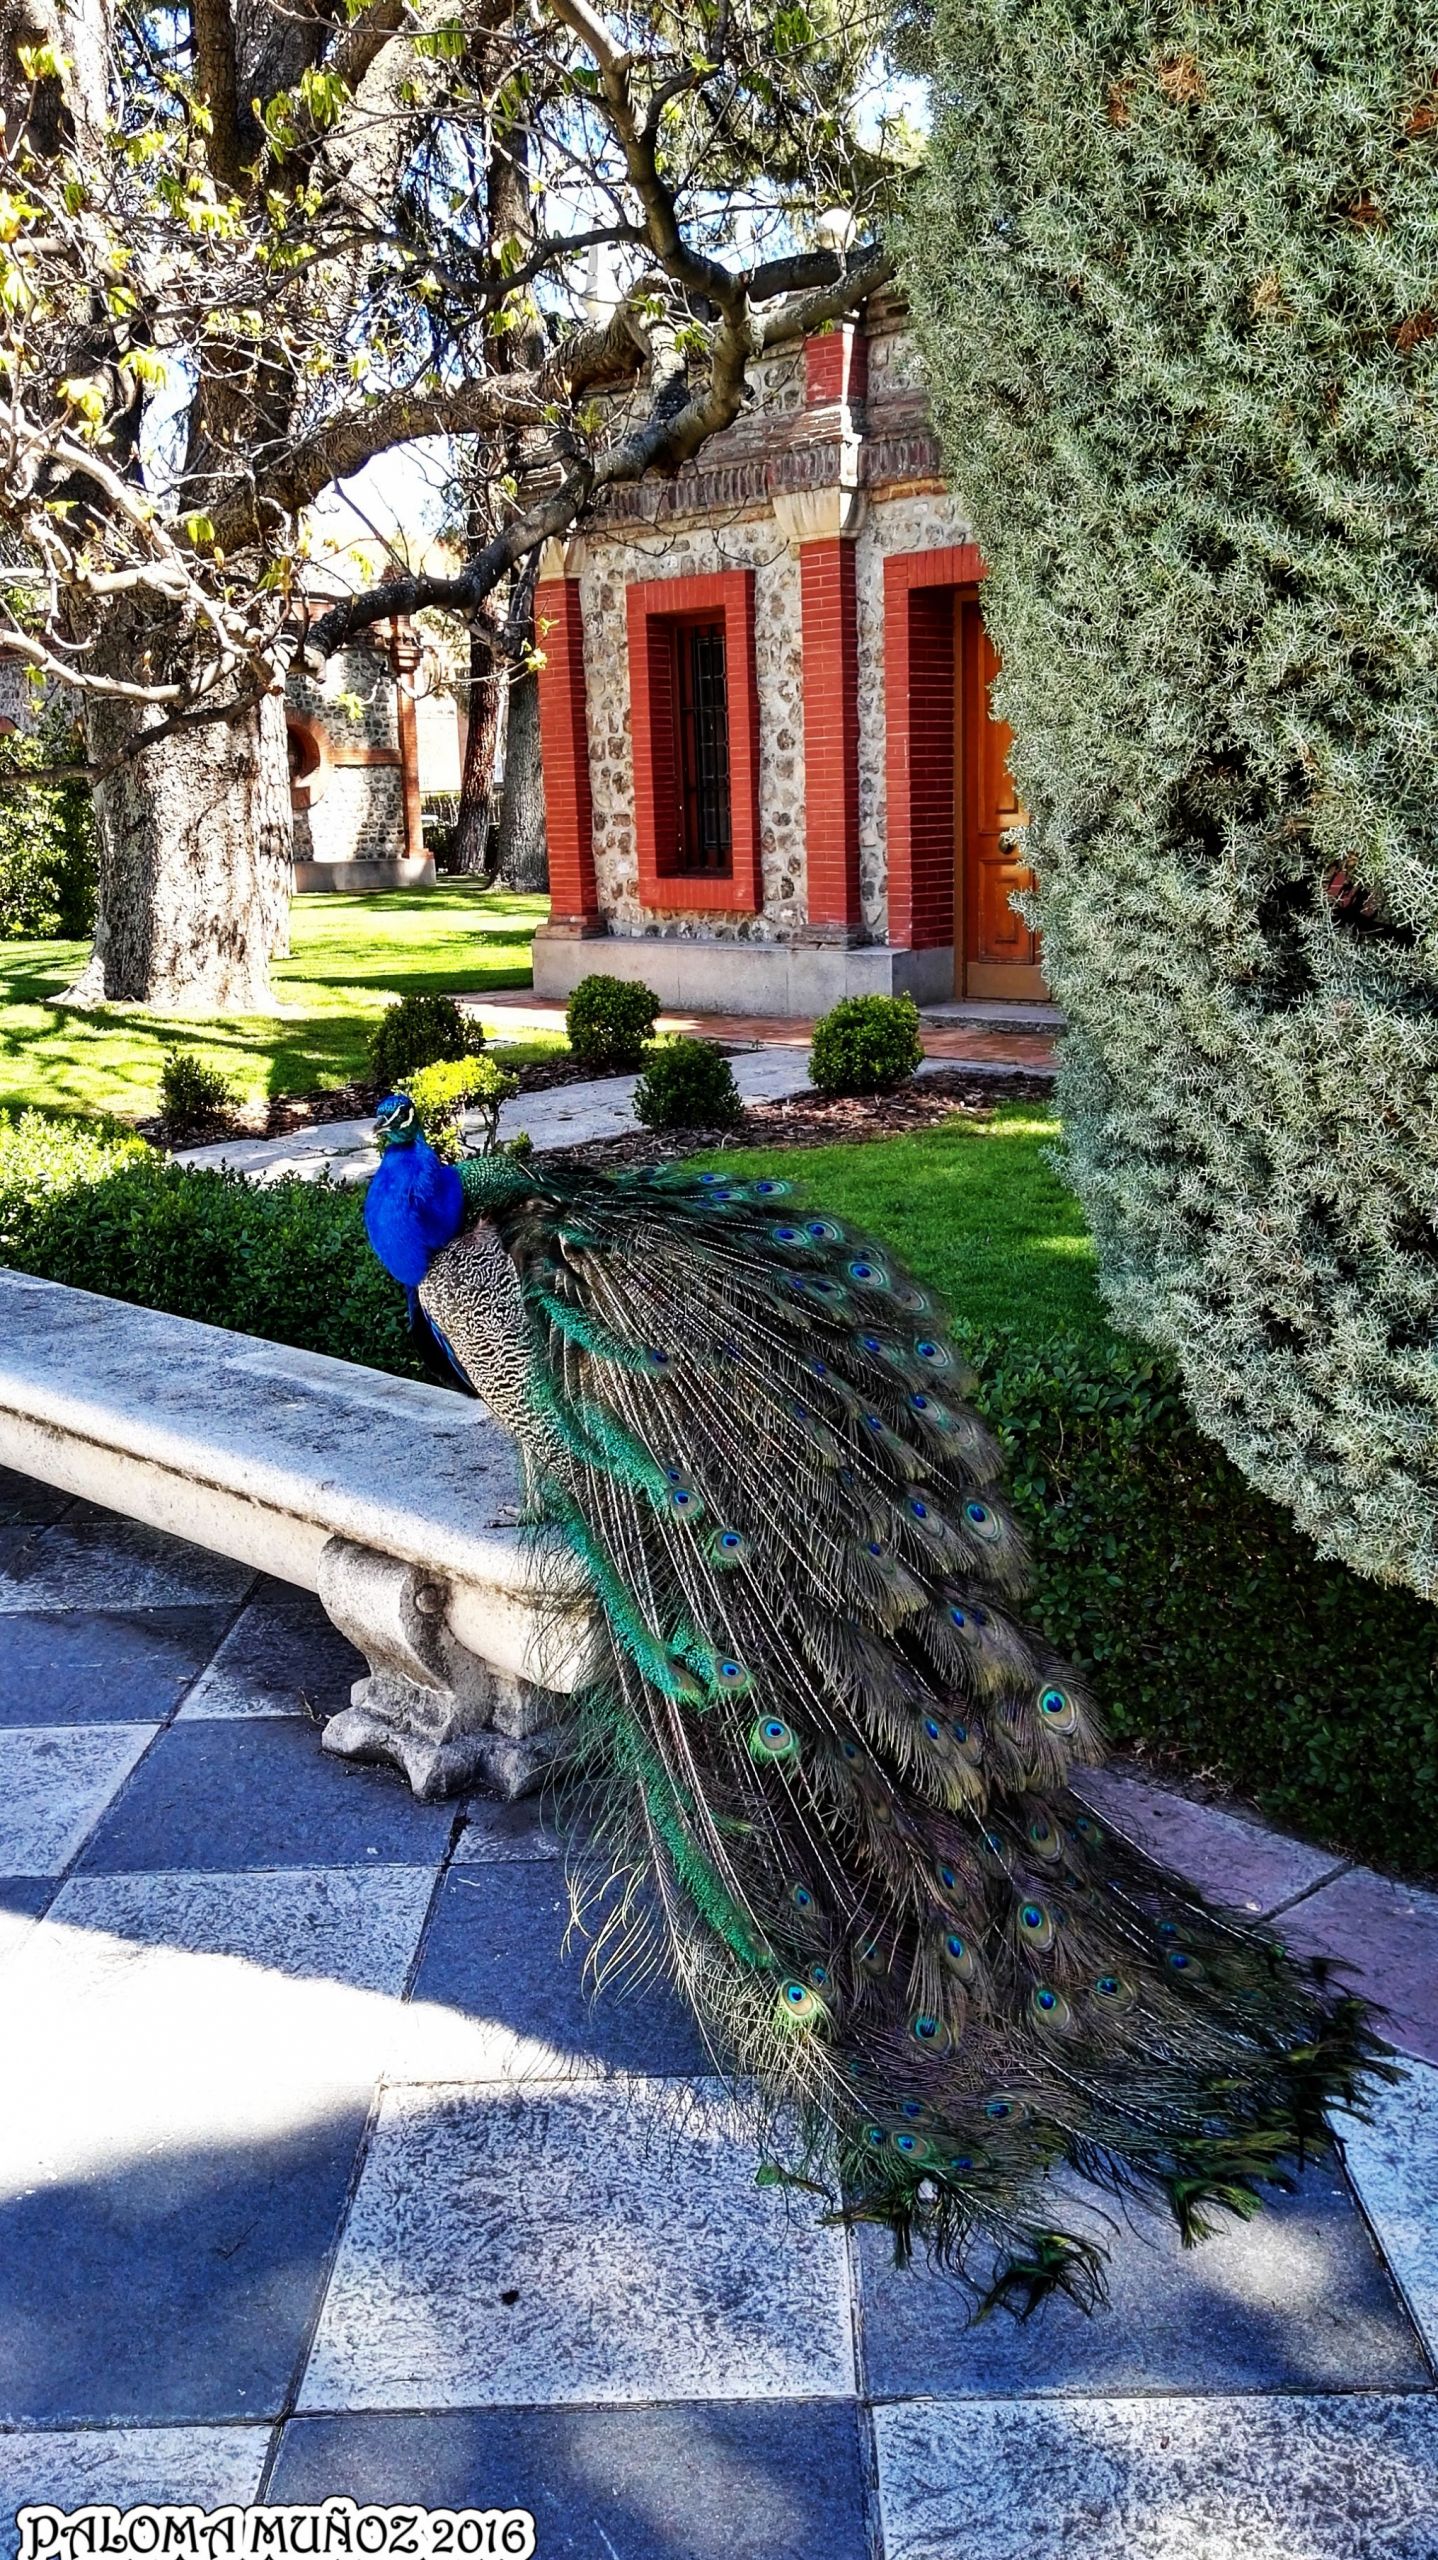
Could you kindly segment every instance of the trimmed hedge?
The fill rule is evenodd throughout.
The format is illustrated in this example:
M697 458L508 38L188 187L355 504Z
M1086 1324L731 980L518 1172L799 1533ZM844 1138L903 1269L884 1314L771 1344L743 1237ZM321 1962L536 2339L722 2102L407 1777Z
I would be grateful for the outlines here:
M1438 1616L1418 1598L1323 1561L1284 1513L1253 1490L1190 1421L1171 1365L1125 1341L963 1336L982 1379L980 1402L1007 1449L1013 1494L1035 1541L1034 1618L1091 1675L1117 1741L1144 1743L1183 1767L1227 1780L1286 1826L1405 1874L1432 1871L1438 1821ZM361 1192L290 1180L255 1190L237 1176L170 1166L127 1132L74 1131L32 1112L0 1129L0 1260L60 1281L413 1376L426 1374L407 1336L403 1295L383 1274L363 1238Z
M923 1058L919 1011L912 997L874 994L841 999L815 1023L808 1073L817 1090L829 1095L859 1095L891 1091L910 1081Z

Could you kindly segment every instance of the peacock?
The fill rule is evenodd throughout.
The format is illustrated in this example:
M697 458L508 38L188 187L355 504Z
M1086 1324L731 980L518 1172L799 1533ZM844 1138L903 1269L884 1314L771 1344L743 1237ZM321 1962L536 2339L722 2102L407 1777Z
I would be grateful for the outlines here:
M1325 2138L1329 2108L1361 2105L1365 2077L1390 2070L1361 2004L1262 1930L1205 1903L1097 1819L1075 1778L1103 1757L1098 1718L1083 1683L1018 1611L1030 1569L994 1442L936 1300L879 1242L797 1203L788 1181L687 1171L544 1170L501 1153L452 1167L437 1161L406 1095L382 1102L365 1220L372 1245L451 1362L518 1442L528 1518L580 1558L600 1603L600 1654L577 1706L566 1805L582 1845L575 1894L618 1883L597 1938L601 1962L669 1962L723 2068L758 2095L766 2178L817 2188L840 2216L886 2225L902 2261L918 2242L981 2300L1025 2313L1057 2287L1088 2308L1103 2295L1103 2253L1089 2234L1061 2228L1048 2173L1063 2164L1108 2192L1166 2200L1187 2243L1223 2208L1245 2215Z

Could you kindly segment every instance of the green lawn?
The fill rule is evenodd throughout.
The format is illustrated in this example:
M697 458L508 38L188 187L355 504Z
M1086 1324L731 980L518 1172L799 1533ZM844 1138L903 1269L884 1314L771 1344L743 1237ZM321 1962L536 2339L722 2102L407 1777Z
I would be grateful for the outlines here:
M246 1100L343 1084L364 1070L366 1034L393 997L408 992L470 992L528 985L531 938L548 902L447 881L436 889L351 896L328 893L298 898L292 908L292 957L271 972L277 1008L273 1015L204 1020L170 1018L121 1007L86 1015L57 1009L50 1000L80 971L86 947L78 942L0 942L0 1106L28 1104L85 1115L147 1116L158 1107L161 1054L172 1044L221 1068Z
M1094 1251L1078 1204L1049 1161L1059 1130L1054 1116L1031 1105L1000 1106L989 1120L956 1119L910 1135L816 1150L734 1151L703 1159L729 1170L782 1175L796 1182L806 1199L886 1239L914 1270L940 1290L956 1321L1036 1341L1060 1331L1095 1338L1109 1333L1096 1285Z

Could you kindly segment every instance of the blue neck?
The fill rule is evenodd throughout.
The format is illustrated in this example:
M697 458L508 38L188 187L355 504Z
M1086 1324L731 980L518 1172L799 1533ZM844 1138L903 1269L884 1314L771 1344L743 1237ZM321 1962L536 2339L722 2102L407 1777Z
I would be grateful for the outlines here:
M393 1278L412 1290L420 1284L434 1256L460 1232L465 1212L463 1186L456 1168L443 1164L421 1135L411 1142L387 1148L367 1190L364 1213L367 1234L378 1259Z

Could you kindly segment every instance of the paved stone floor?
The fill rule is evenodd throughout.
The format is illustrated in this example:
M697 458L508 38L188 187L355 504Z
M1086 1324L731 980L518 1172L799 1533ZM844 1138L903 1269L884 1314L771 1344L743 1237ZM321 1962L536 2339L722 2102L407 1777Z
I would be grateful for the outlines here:
M570 1956L557 1848L528 1807L415 1805L395 1777L326 1759L317 1724L342 1702L357 1662L307 1597L12 1477L0 1481L0 2537L18 2504L355 2500L531 2507L548 2560L1423 2560L1438 2550L1438 1904L1241 1820L1109 1777L1110 1811L1297 1939L1340 1947L1388 2002L1412 2072L1330 2165L1260 2220L1187 2255L1149 2223L1114 2231L1111 2309L970 2326L943 2280L893 2267L753 2183L751 2148L671 1997L590 2004Z

